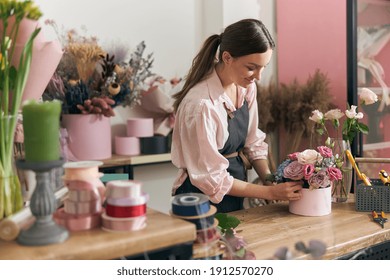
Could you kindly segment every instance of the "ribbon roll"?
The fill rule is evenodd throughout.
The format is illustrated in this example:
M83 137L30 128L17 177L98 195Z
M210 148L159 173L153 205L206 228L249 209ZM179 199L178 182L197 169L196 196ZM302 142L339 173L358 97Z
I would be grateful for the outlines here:
M68 214L64 210L64 208L60 208L53 214L53 218L57 224L61 225L67 228L68 230L73 231L80 231L95 228L101 225L101 212L89 215L82 215L84 216Z
M89 201L100 200L101 198L99 193L97 189L95 188L94 188L90 190L69 190L68 196L68 200L75 202L85 202Z
M107 204L105 208L106 208L106 212L107 216L108 216L116 218L131 218L140 216L144 216L146 213L146 204L134 206L118 206Z
M211 227L214 223L214 215L216 212L216 207L212 205L210 206L210 210L206 213L202 215L196 216L179 216L172 213L170 214L174 217L175 217L187 220L187 221L191 222L196 225L196 229L198 230L207 228Z
M113 198L109 197L106 199L106 203L115 206L134 206L146 204L149 199L149 195L145 193L142 193L141 196L132 198L128 197L120 198Z
M135 231L140 230L146 227L146 215L133 218L115 218L107 216L105 212L102 215L102 229L107 231L116 232L131 231Z
M131 198L139 197L141 194L141 182L132 180L115 180L107 183L106 190L106 197L109 198L122 198L126 197Z
M66 213L78 216L79 215L86 215L91 214L100 213L102 209L101 202L100 200L89 201L85 202L76 202L68 200L67 199L64 203L64 210Z
M93 178L100 178L103 174L99 172L98 167L103 164L101 161L79 161L75 162L69 162L65 163L63 167L65 172L64 176L63 177L64 180L87 180Z
M210 210L210 205L208 197L206 195L198 193L189 193L185 194L180 194L173 197L172 202L172 214L180 216L197 216L202 215L206 213Z

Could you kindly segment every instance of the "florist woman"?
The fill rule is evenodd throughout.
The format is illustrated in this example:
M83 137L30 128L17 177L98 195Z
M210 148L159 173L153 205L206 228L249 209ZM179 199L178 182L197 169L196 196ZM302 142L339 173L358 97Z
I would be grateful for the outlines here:
M258 127L258 111L256 97L256 81L260 80L262 72L270 61L275 44L269 32L261 21L253 19L245 19L229 25L223 33L210 36L194 59L182 89L175 96L176 121L173 132L172 149L172 163L180 169L173 187L173 194L190 193L204 193L217 208L217 212L228 212L243 209L243 197L262 198L272 200L296 200L301 198L301 182L288 182L275 185L269 179L271 174L267 160L268 146L264 141L266 136ZM247 158L259 176L267 185L248 184L245 163Z

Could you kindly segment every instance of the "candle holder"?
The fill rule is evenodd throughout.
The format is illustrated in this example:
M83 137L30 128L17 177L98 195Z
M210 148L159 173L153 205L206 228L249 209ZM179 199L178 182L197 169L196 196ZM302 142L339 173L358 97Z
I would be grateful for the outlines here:
M57 204L53 188L50 183L50 171L54 168L61 167L65 161L61 158L60 160L36 162L33 161L17 160L16 165L19 169L35 171L36 177L36 187L32 195L30 202L30 206L31 212L36 219L36 220L32 226L26 230L21 231L17 239L17 242L23 245L31 245L29 246L44 245L62 242L66 240L69 236L68 230L54 222L53 218L53 214L57 208Z

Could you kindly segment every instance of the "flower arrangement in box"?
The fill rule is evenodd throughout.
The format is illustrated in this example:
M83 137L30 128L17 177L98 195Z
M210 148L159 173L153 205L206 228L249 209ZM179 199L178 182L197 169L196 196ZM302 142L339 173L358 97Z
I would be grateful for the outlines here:
M278 183L286 181L303 181L303 189L300 191L302 195L299 200L289 202L289 211L295 214L307 216L321 216L329 214L331 210L332 188L335 182L341 181L343 177L341 168L344 159L337 154L333 154L332 149L326 146L318 146L316 150L311 149L307 149L302 152L297 152L290 154L286 160L278 167L275 175L275 179Z
M129 55L128 47L118 46L109 51L105 50L99 45L96 37L83 35L74 30L65 31L65 36L59 29L55 22L47 19L46 24L52 25L64 47L64 54L55 74L46 89L43 97L47 100L55 99L59 99L63 101L63 113L70 114L102 114L108 117L115 115L113 109L116 105L128 106L132 106L140 103L141 95L141 91L145 89L144 81L152 75L151 68L153 63L152 54L148 54L145 58L144 53L146 46L144 42L138 44L135 51Z
M290 154L286 160L280 164L275 175L275 179L277 183L288 181L298 181L302 180L304 182L303 186L304 188L315 189L330 187L332 182L342 179L342 174L340 168L342 165L342 159L338 154L334 155L331 148L326 146L318 146L317 150L307 149L302 152L297 152Z
M38 27L29 36L24 46L20 56L16 55L16 46L18 41L19 29L21 22L25 19L38 20L42 14L38 7L34 5L33 1L2 0L0 4L0 32L1 37L0 42L0 219L16 212L21 209L23 205L23 201L19 179L15 172L13 163L14 132L16 127L18 114L23 94L29 73L32 57L34 40L40 31Z

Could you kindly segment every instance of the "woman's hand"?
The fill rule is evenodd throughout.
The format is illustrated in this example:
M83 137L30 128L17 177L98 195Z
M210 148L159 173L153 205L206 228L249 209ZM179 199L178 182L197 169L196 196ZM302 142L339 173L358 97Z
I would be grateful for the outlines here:
M275 200L298 200L302 197L301 191L303 182L301 181L290 181L292 182L287 182L278 184L271 186L269 186L269 189L271 197L268 199Z

